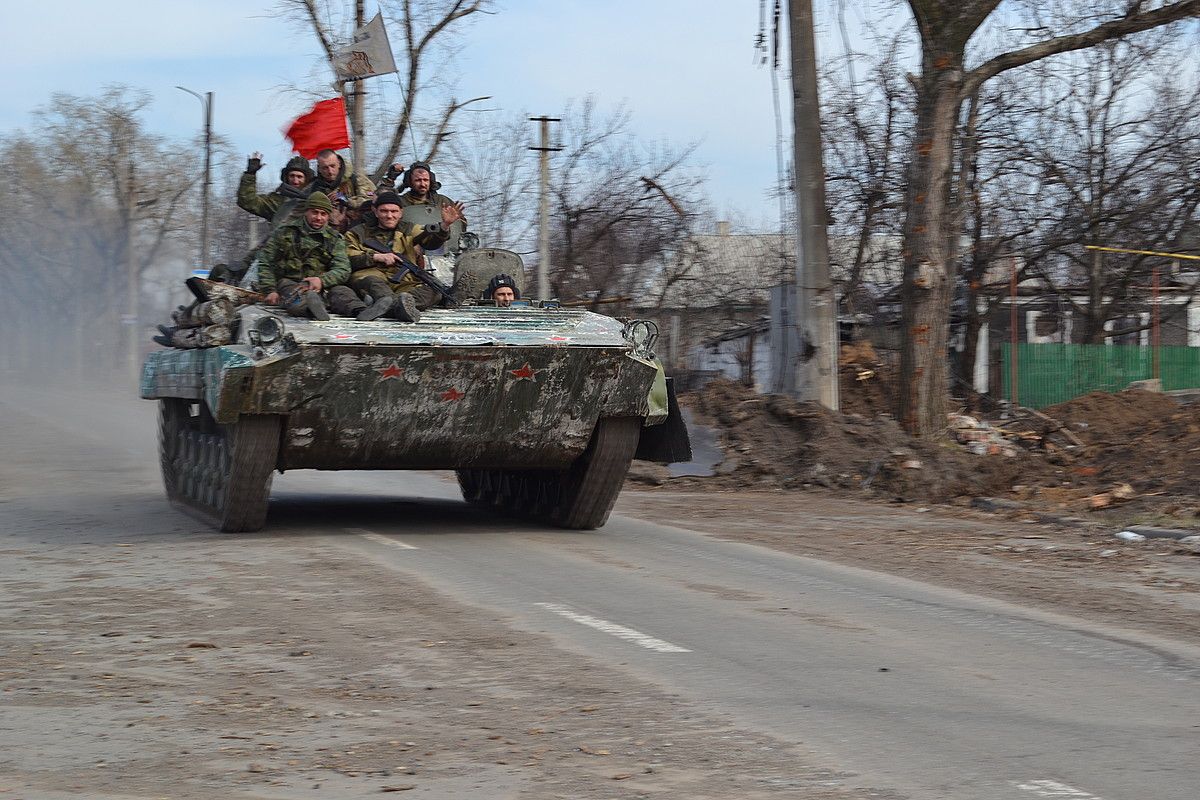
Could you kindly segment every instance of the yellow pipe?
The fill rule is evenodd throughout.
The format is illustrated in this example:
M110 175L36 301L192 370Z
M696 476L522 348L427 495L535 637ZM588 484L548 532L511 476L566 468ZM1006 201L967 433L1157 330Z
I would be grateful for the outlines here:
M1117 248L1097 246L1085 246L1085 249L1107 252L1111 252L1157 256L1200 261L1200 256L1166 252Z

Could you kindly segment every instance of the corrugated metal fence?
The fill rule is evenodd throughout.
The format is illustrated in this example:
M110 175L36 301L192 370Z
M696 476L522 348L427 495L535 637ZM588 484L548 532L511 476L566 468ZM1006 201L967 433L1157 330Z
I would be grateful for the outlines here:
M1040 408L1069 400L1093 391L1120 391L1132 382L1154 378L1154 348L1146 346L1058 344L1017 344L1016 348L1017 364L1017 402L1025 407ZM1165 346L1159 348L1160 376L1165 390L1200 388L1200 347ZM1013 344L1001 344L1002 382L1005 399L1013 400L1012 373Z

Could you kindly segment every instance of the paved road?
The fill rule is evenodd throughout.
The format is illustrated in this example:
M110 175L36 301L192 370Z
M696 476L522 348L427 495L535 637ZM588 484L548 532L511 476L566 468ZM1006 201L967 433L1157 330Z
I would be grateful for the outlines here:
M1156 639L874 573L824 563L617 516L599 533L572 533L523 524L466 507L445 475L422 473L294 473L277 479L268 533L246 536L282 548L334 547L395 574L397 582L421 582L518 630L546 635L548 659L557 649L655 684L705 712L732 719L743 728L802 745L833 772L856 775L853 785L871 788L865 796L969 800L1017 800L1041 797L1116 800L1195 800L1200 778L1200 647ZM115 417L106 431L87 434L90 447L111 448L115 464L144 456L146 414L136 410ZM166 530L178 520L163 503L143 510ZM151 485L154 474L135 468L121 479ZM70 428L47 404L47 424ZM703 514L704 495L696 496L697 514Z
M551 634L560 645L607 664L618 664L754 728L826 753L832 766L859 773L868 785L914 797L995 800L1026 797L1195 798L1200 776L1200 652L1185 646L1123 637L1121 633L866 571L853 570L620 517L590 536L531 529L424 502L403 513L366 510L340 531L345 545L469 604L504 611L514 626ZM283 492L279 502L280 519L293 529L316 532L351 518L349 504L334 512L321 510L330 500ZM452 496L445 484L421 482L420 494Z

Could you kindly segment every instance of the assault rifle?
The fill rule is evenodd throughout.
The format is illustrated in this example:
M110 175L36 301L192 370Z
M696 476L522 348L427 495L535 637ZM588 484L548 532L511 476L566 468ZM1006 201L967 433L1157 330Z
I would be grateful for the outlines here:
M403 256L395 252L389 247L374 239L366 239L362 242L365 247L377 252L396 255L401 263L388 278L392 283L400 283L406 274L410 274L421 283L435 290L446 303L453 306L457 304L450 288L444 284L428 271L414 264Z

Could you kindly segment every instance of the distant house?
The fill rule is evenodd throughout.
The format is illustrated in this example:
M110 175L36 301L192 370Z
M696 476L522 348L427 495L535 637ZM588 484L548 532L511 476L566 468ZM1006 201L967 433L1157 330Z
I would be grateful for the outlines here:
M732 371L733 348L758 350L756 374L761 374L761 360L769 349L764 319L769 315L772 289L795 278L795 237L790 233L733 233L728 222L718 221L713 233L692 235L670 254L659 269L647 275L633 312L656 321L662 330L658 351L674 374L718 369L711 357L715 344L722 374ZM861 249L863 266L857 274L857 288L844 311L869 321L875 306L873 295L899 280L898 241L895 237L875 237L860 243L857 237L830 237L831 272L837 285L845 281ZM695 355L706 348L707 356Z

